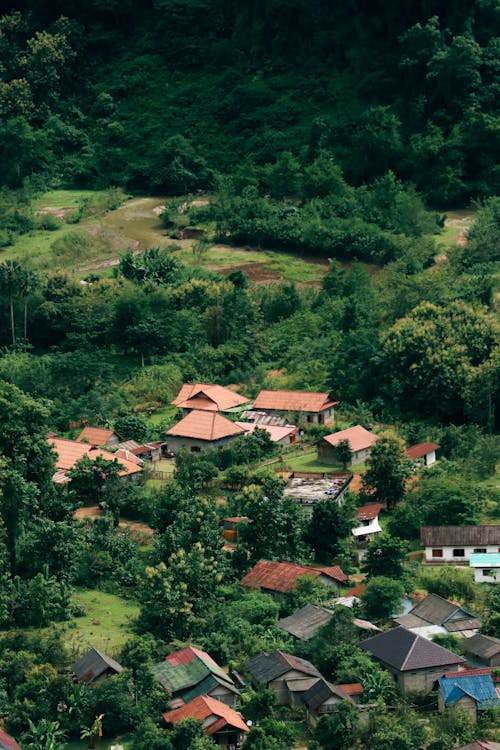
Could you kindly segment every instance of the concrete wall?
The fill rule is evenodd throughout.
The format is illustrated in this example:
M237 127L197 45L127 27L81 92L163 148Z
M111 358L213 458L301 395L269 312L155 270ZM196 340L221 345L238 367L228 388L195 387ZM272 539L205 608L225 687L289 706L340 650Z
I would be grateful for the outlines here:
M179 453L181 449L194 452L202 452L209 448L218 448L223 447L230 443L235 441L241 435L232 436L215 441L207 441L184 437L179 437L167 435L167 448L175 454Z
M336 448L328 443L324 440L321 440L318 446L318 458L325 462L341 466L342 464L338 459L336 453ZM359 464L364 462L371 456L371 447L359 451L353 452L350 464L351 465Z
M497 569L489 567L490 568L474 568L474 578L475 582L480 583L500 583L500 568Z
M208 694L212 697L233 708L235 707L238 695L230 691L222 685L218 685L212 690Z
M394 678L400 691L404 694L412 694L425 695L432 692L433 688L439 677L443 676L447 672L451 672L458 671L460 665L458 663L430 669L422 669L405 672L400 672L391 667L384 665L387 670Z
M458 707L470 715L474 722L478 721L477 720L477 705L475 701L469 696L464 695L464 697L452 705ZM441 690L438 690L438 709L441 714L449 707L445 705Z
M488 553L495 553L499 551L499 546L486 545L482 547L478 545L472 546L457 545L454 547L436 545L434 548L430 547L426 547L425 554L425 558L426 562L442 563L449 562L459 563L462 562L468 562L471 554L479 549L484 550ZM443 554L442 557L433 557L432 550L437 548L442 549ZM453 556L454 549L464 549L464 556Z

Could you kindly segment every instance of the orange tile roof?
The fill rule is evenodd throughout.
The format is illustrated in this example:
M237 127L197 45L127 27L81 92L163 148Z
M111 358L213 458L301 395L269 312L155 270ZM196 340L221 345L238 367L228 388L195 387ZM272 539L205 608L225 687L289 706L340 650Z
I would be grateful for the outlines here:
M215 384L195 383L197 384L184 384L176 397L171 403L181 408L214 411L224 411L248 403L249 399L244 397L228 388Z
M119 435L112 430L104 428L92 427L85 427L76 439L76 442L85 442L91 445L97 446L106 445L109 439L115 435Z
M320 412L338 404L339 400L334 398L327 393L309 392L278 390L262 390L257 397L252 408L254 409L307 412Z
M415 459L420 458L442 447L438 444L430 442L424 442L412 446L406 449L406 453L410 458Z
M358 520L371 520L377 517L384 506L383 504L377 503L371 503L357 508L355 515Z
M208 696L199 696L185 705L171 711L164 713L163 717L166 723L175 724L187 718L195 718L204 722L211 717L217 717L214 722L203 729L209 737L226 726L234 727L244 732L250 731L245 723L241 715L225 704Z
M305 575L324 575L342 584L348 579L339 566L328 567L324 568L313 568L286 562L277 562L260 560L244 577L240 582L242 586L254 588L263 588L272 591L284 593L292 590L295 586L298 579Z
M215 441L226 437L244 435L244 430L233 422L226 418L216 412L207 411L193 410L166 432L167 435L190 438L208 441Z
M335 686L342 690L342 691L348 695L359 695L363 693L363 686L359 683L351 683L347 684L339 684Z
M251 434L256 429L261 429L267 432L272 442L278 442L290 435L298 433L298 428L294 426L288 425L284 426L274 425L259 424L252 422L236 422L236 424L244 430L246 434Z
M53 448L56 454L56 467L58 470L54 476L56 482L62 483L62 476L61 472L65 472L74 467L77 462L84 456L94 459L99 456L107 460L115 460L123 467L118 476L124 476L136 473L142 471L142 467L124 458L117 457L112 453L103 449L93 447L89 444L58 438L48 438L48 442Z
M356 426L331 434L323 438L327 443L334 447L344 440L348 440L352 452L356 452L371 447L379 437L377 435L367 430L360 425L356 425Z

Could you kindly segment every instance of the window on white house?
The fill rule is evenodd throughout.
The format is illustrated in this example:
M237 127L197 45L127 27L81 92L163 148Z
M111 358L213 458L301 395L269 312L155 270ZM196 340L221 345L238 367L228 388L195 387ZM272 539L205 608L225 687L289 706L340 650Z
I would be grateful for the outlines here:
M464 557L465 555L465 551L463 548L459 548L457 549L453 549L453 557Z
M487 549L485 548L474 548L474 553L486 553L487 551Z
M441 558L443 557L443 549L432 549L432 557Z

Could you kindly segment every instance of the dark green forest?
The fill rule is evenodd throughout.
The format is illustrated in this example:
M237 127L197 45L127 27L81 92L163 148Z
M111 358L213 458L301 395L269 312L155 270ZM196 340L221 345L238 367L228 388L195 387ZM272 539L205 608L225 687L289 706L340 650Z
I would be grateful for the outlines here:
M174 194L212 187L216 175L237 172L244 181L285 159L306 167L326 151L351 185L358 186L383 176L388 170L423 193L439 209L498 193L500 13L496 0L473 0L449 3L434 1L400 3L351 0L340 3L298 0L147 0L143 2L107 0L43 2L8 3L0 23L0 155L3 183L13 187L36 175L71 186L99 187L114 184L130 190Z

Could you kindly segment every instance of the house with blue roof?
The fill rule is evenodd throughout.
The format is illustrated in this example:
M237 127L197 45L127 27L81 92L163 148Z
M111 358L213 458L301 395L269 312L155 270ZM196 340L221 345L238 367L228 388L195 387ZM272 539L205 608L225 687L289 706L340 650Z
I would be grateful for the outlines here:
M481 553L471 553L469 562L470 566L474 571L474 581L480 583L500 583L500 550L499 552Z
M489 669L478 669L444 674L439 678L438 701L439 712L443 712L447 707L458 706L470 714L475 722L482 711L500 708L500 701Z

